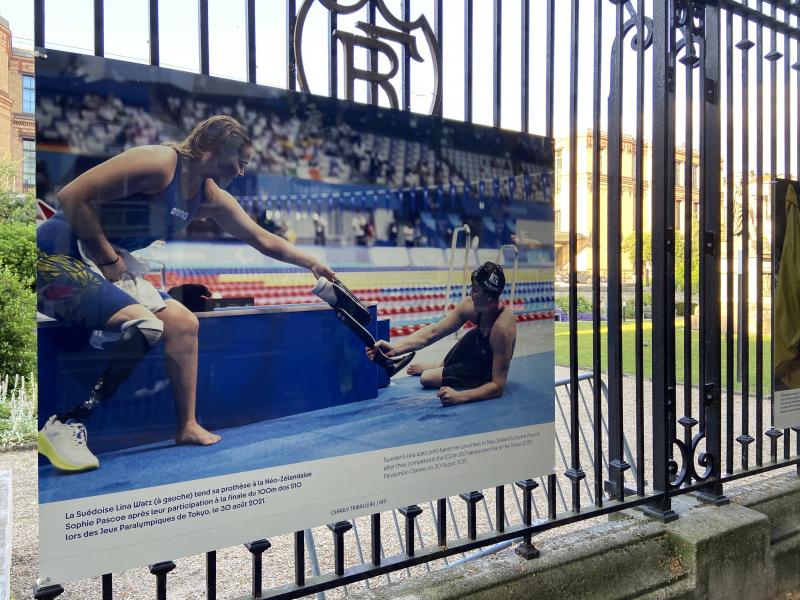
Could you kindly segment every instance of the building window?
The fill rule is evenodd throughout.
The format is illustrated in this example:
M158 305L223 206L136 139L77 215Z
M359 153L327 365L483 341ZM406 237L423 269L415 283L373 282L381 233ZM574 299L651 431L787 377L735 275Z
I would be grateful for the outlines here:
M559 150L557 150L555 156L555 193L557 197L561 191L561 177L563 165L562 158L562 152Z
M36 154L35 141L31 139L23 139L23 187L25 191L32 190L36 184Z
M28 113L35 113L35 88L34 77L29 75L22 75L23 83L23 112Z

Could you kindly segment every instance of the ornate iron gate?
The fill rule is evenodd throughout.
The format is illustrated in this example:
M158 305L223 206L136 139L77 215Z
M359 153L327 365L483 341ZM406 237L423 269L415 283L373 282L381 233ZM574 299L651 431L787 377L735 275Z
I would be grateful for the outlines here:
M590 230L592 319L591 375L581 375L579 330L576 319L569 320L569 377L564 382L564 433L558 441L566 466L540 483L527 479L510 486L521 510L518 519L504 513L505 485L494 490L494 526L487 507L488 530L478 533L475 514L485 495L474 491L461 496L467 504L467 537L448 537L447 499L430 502L437 543L421 550L414 541L420 506L399 508L405 524L404 551L388 558L381 555L381 514L371 517L371 555L361 564L344 568L344 534L354 523L334 523L335 572L306 578L307 535L295 533L295 580L268 591L262 590L262 556L270 557L266 539L247 545L253 556L252 596L290 598L318 592L512 540L520 540L518 554L529 559L539 555L531 540L544 531L639 505L662 521L677 518L670 505L674 495L696 493L707 502L725 504L724 483L743 477L800 464L800 428L776 430L770 417L772 382L764 310L771 302L771 270L765 270L771 220L767 184L777 178L800 179L800 2L793 0L571 0L567 2L520 0L519 86L502 85L508 46L504 43L503 12L509 4L492 0L492 40L478 40L473 33L477 2L463 1L464 46L456 56L443 51L446 15L444 0L426 4L422 23L409 0L398 1L399 17L384 0L355 0L350 4L318 0L328 12L327 85L329 95L353 98L355 80L368 81L367 102L378 103L381 97L407 111L412 105L411 61L420 59L419 45L427 44L436 76L430 111L447 115L447 98L463 93L463 119L472 122L475 112L474 49L490 42L493 56L491 123L502 126L504 98L520 93L519 128L530 132L533 90L543 89L545 111L541 133L558 138L556 101L568 105L561 148L570 158L563 177L569 182L559 206L567 215L569 313L576 314L579 294L579 231ZM315 0L286 0L286 88L307 90L302 25ZM247 79L256 83L257 2L246 0ZM589 147L590 219L579 223L579 144ZM199 72L209 74L209 0L199 0ZM625 300L633 295L634 363L626 363L623 351ZM159 65L159 0L150 0L150 64ZM622 220L632 218L632 283L625 281ZM94 0L94 54L104 55L104 2ZM463 65L465 86L460 90L442 89L442 77L455 61ZM45 0L35 0L35 45L46 50ZM207 553L207 598L216 598L216 553ZM591 96L591 130L579 135L582 97ZM400 72L400 95L395 94L393 76L378 71L380 53ZM166 597L166 575L175 564L152 565L161 597ZM359 35L337 28L343 14L360 15ZM569 18L569 48L556 46L559 26ZM368 69L355 69L353 54L359 48L369 53ZM592 55L591 81L579 77L587 50ZM35 590L37 598L55 598L63 590L57 586ZM532 16L542 17L545 34L542 40L533 34ZM112 598L112 576L103 577L103 598ZM626 106L636 107L632 125L626 125ZM649 415L644 385L653 388ZM693 319L698 328L697 342L691 336ZM652 265L651 302L646 302ZM604 118L603 93L610 88ZM644 465L652 461L649 485ZM633 452L626 452L626 439L632 439ZM625 372L634 377L627 391ZM650 304L651 328L644 318ZM342 60L345 81L339 81Z

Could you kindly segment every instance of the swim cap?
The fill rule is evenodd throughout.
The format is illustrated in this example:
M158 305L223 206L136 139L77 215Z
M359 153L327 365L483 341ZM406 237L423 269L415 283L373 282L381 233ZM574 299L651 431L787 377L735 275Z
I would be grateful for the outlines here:
M505 286L505 277L502 267L492 262L486 261L472 273L472 283L479 286L485 291L492 295L499 297L502 293Z

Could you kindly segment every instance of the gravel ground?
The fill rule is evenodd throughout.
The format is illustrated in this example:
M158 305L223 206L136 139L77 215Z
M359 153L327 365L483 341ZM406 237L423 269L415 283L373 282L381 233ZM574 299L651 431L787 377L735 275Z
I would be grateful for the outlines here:
M14 494L14 534L12 560L12 599L32 598L31 591L37 577L38 545L36 459L35 448L0 452L0 470L12 470ZM238 598L249 594L251 568L250 555L243 546L218 550L218 597L222 599ZM203 593L205 568L204 555L176 559L177 568L168 576L168 597L172 600L195 598ZM293 581L293 536L270 537L271 547L264 556L265 589ZM580 400L580 461L588 475L581 486L581 501L584 506L591 502L591 495L594 488L591 456L591 389L584 383ZM154 596L155 579L144 567L114 576L114 598L145 599ZM570 456L568 438L569 405L564 394L559 394L562 399L556 410L556 424L559 441L556 450L556 471L561 482ZM358 565L369 555L369 517L355 520L361 544L357 545L353 533L346 535L346 566ZM635 380L626 377L623 384L625 432L631 448L635 453L636 441L635 414ZM401 553L399 532L403 524L394 513L384 513L382 520L382 538L386 556ZM324 526L313 530L320 572L333 572L333 552L331 534ZM87 600L101 597L100 580L94 579L68 583L60 599ZM432 504L419 499L424 512L418 519L417 544L436 545ZM464 534L466 527L464 504L458 497L453 498L448 531ZM494 511L494 494L488 489L483 507L478 512L478 531L489 530ZM606 517L599 517L542 534L538 539L549 539L591 525ZM512 522L518 523L519 497L506 486L506 510ZM445 562L438 562L390 575L392 581L440 567ZM570 488L562 483L557 499L559 512L566 511L571 504ZM535 493L535 518L546 515L546 501L542 485ZM726 493L733 495L753 479L749 478L726 485ZM649 385L646 385L640 408L648 418L650 413ZM734 412L735 436L742 430L741 414L737 407ZM652 444L648 431L643 436L645 457L650 457ZM645 459L644 473L648 488L653 466ZM327 599L347 596L347 590L327 592ZM380 577L362 585L384 585L390 578ZM754 410L751 399L750 432L756 431ZM800 600L799 592L780 596L780 600ZM677 389L678 406L683 407L683 389ZM741 453L735 447L734 464L738 469ZM556 377L568 376L567 369L557 368ZM634 487L635 483L629 475L627 486ZM696 393L691 402L697 407ZM603 448L608 443L603 435ZM737 395L733 404L740 403Z

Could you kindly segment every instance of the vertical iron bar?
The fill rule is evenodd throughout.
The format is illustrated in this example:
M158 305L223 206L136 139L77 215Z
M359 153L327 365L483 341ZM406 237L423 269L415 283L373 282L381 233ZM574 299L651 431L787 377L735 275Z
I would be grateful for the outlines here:
M796 40L796 62L791 66L796 72L796 84L797 106L800 106L800 40ZM800 428L794 426L796 445L796 454L800 456ZM791 440L790 435L786 435L784 443L784 456L788 453ZM797 156L797 166L795 174L798 179L800 179L800 149L798 149ZM797 127L796 137L797 143L800 143L800 118L796 118L796 129ZM798 463L796 471L798 476L800 476L800 463ZM797 19L797 26L800 27L800 16Z
M247 74L248 82L255 83L257 79L256 42L256 7L255 9L256 0L247 0L246 7L246 48Z
M407 557L414 556L415 549L414 544L414 521L417 516L422 513L422 509L417 505L411 505L406 507L402 507L397 510L404 516L405 524L405 549Z
M294 545L295 583L299 588L305 585L305 530L301 530L294 533Z
M440 72L440 77L441 81L444 81L444 66L445 58L443 42L443 0L434 0L434 27L435 33L439 46L441 59ZM443 102L445 91L441 85L440 90L440 98L442 99L436 111L435 116L441 116L443 113Z
M721 128L719 94L720 74L720 5L706 5L704 15L705 43L701 46L703 56L700 73L700 96L702 109L700 113L700 147L701 163L699 236L700 240L700 284L699 288L700 316L699 331L700 407L701 429L706 435L706 450L712 459L710 482L704 493L705 499L719 505L729 502L723 496L723 488L720 482L722 445L721 436L721 374L720 269L720 190Z
M690 17L684 32L684 57L680 62L684 64L685 76L685 128L683 188L684 196L684 256L675 259L682 258L684 263L684 274L682 283L684 287L683 336L683 357L684 369L683 376L684 382L683 415L678 421L684 428L684 444L691 449L692 429L698 422L693 416L692 401L693 382L692 375L692 250L694 233L692 220L694 215L693 198L694 194L693 177L694 166L693 119L694 85L694 70L696 63L692 30L693 17ZM687 473L686 484L692 484L691 478Z
M790 65L791 47L789 35L784 35L784 141L785 163L784 174L786 179L791 179L791 159L792 155L791 144L791 118L789 117L791 109L791 98L790 94L791 84L791 68L800 68L800 40L796 41L798 52L796 56L797 61L794 65ZM785 430L783 438L784 459L789 459L791 455L791 435L790 430ZM773 440L772 445L773 462L777 461L777 440ZM774 373L774 352L771 353L770 373ZM788 26L791 20L789 11L785 11L785 21ZM800 14L796 19L798 28L800 26ZM800 445L800 431L796 430L799 438L798 445ZM800 118L798 120L798 130L800 130ZM795 175L800 179L800 171ZM800 132L797 141L800 145ZM800 93L800 82L798 82L798 90ZM800 464L797 470L800 474ZM769 290L773 289L772 282ZM774 226L774 212L772 221Z
M45 15L44 6L45 0L34 0L34 44L36 48L44 48L45 44Z
M403 45L402 64L402 104L403 110L410 111L411 85L411 58L407 48ZM403 0L401 7L401 18L405 21L411 21L411 13L410 0ZM370 2L371 8L371 14L374 20L374 4ZM375 92L377 96L377 85L375 85Z
M476 491L460 494L460 497L467 503L467 514L468 534L469 540L475 540L477 536L477 526L476 507L477 503L484 499L483 493Z
M252 563L252 594L254 598L259 598L262 592L263 572L263 564L262 555L271 545L269 541L265 539L261 539L248 543L244 543L245 547L249 550L252 556L251 565Z
M734 399L735 395L734 372L734 267L734 233L735 229L734 194L734 126L733 103L734 86L733 61L733 13L728 9L726 17L726 131L727 225L726 229L727 237L727 295L726 380L727 394L726 417L726 474L734 473Z
M102 600L112 600L113 596L113 576L111 573L102 575L101 581L102 589Z
M763 290L763 204L764 161L763 150L764 144L763 135L764 115L763 64L764 60L763 47L763 27L760 21L757 25L757 105L756 116L757 122L756 133L757 137L756 148L757 152L756 167L756 197L757 201L756 212L756 370L755 397L756 401L755 446L755 464L761 467L763 460ZM770 178L776 177L775 142L776 76L776 64L771 60L770 69L770 122L771 126L770 133L771 168ZM773 28L772 33L772 51L775 50L776 34ZM757 11L762 12L762 0L758 0ZM774 19L776 8L774 2L772 7Z
M548 0L546 10L546 82L545 93L546 97L545 106L546 128L546 136L552 138L554 134L554 60L555 49L554 47L555 27L555 0Z
M501 34L502 24L502 0L494 0L493 9L493 126L499 128L501 123L501 103L502 73L501 69L502 51L502 38Z
M531 479L516 481L515 485L523 490L523 525L530 526L532 522L532 514L531 510L532 500L532 493L535 488L538 487L538 483ZM523 542L514 551L527 560L540 557L540 551L533 545L531 533L523 535Z
M502 532L505 531L505 487L503 485L495 487L495 521L496 525L495 527L498 532Z
M602 56L602 8L604 0L595 0L594 15L594 49L593 120L592 134L593 138L592 159L592 270L593 328L592 345L593 367L593 414L595 426L593 430L594 454L594 488L595 505L600 507L603 503L602 427L598 426L601 420L602 404L601 322L600 270L601 200L601 116Z
M375 513L371 515L371 554L372 564L378 567L381 563L381 513Z
M210 551L206 553L206 600L216 600L217 596L217 558L216 551Z
M572 0L571 7L570 58L570 94L569 103L570 111L569 134L570 163L569 180L569 260L570 264L569 299L570 397L570 438L571 456L570 467L565 474L572 484L572 511L576 513L580 512L580 482L585 476L580 464L579 430L578 367L577 316L577 163L577 122L578 100L578 61L579 7L578 0Z
M616 37L612 46L611 87L608 106L607 185L608 190L607 213L607 277L608 409L608 438L609 474L613 489L612 496L619 500L624 500L624 473L628 466L623 457L623 425L622 378L623 362L622 351L621 256L622 188L622 105L623 79L624 5L618 2L615 7ZM574 435L579 423L575 418L572 425Z
M447 540L446 536L447 532L446 498L437 499L437 541L439 546L446 546Z
M551 473L547 478L547 493L548 515L548 520L555 520L557 515L556 490L556 475Z
M292 91L296 90L296 68L295 43L295 28L297 15L296 6L296 0L287 0L287 89Z
M210 72L209 52L208 26L208 0L198 0L199 17L200 27L200 73L207 76Z
M159 19L158 0L149 0L149 39L150 65L154 66L158 66L160 62L160 49L159 26Z
M337 85L338 71L337 55L338 49L336 40L333 36L337 29L337 13L333 11L328 11L328 95L332 98L336 98L338 94L338 83Z
M748 306L749 290L749 173L749 56L748 52L754 46L753 42L747 39L749 24L747 19L743 17L742 26L743 39L735 45L742 52L742 198L741 269L739 292L739 327L737 332L740 351L739 363L741 371L741 434L736 438L741 447L741 467L747 470L749 462L749 445L754 440L749 434L749 312Z
M653 492L663 494L645 510L648 514L664 522L678 517L671 508L669 467L668 462L671 445L669 420L674 408L674 258L674 83L672 1L654 2L653 69L653 139L651 212L652 218L653 303L652 322L652 374L653 480Z
M100 57L104 56L104 0L94 0L94 8L93 12L94 18L94 55Z
M634 217L636 237L635 252L635 371L636 375L635 390L636 461L637 465L636 482L637 495L644 496L644 378L643 303L643 242L644 228L643 209L644 187L644 79L645 75L644 68L645 32L644 25L644 0L639 0L637 8L637 46L636 85L637 89L636 104L637 108L635 154L635 190Z
M520 82L521 94L521 131L528 132L530 128L529 85L530 55L530 37L529 33L530 19L530 0L522 0L521 13L521 78Z
M210 71L209 26L209 11L208 0L198 0L199 20L199 40L200 62L200 72L204 75L209 75Z
M472 122L472 93L473 73L472 69L473 65L472 57L473 35L473 0L465 0L465 23L464 46L464 58L465 62L464 67L465 78L464 99L464 119L467 123Z
M367 100L368 104L378 105L378 86L376 82L371 82L368 86L368 96ZM368 52L368 70L372 72L377 72L378 55L377 50L371 48ZM373 26L376 25L376 6L374 0L369 0L367 7L368 23ZM405 57L406 53L405 48L403 53L404 59L403 63L405 67ZM403 5L404 10L408 1L409 0L404 0ZM408 73L404 70L403 76L405 83L405 78ZM407 16L403 16L402 19L407 19ZM403 110L409 110L405 106ZM404 86L404 94L405 92L405 84Z
M334 552L335 574L340 577L344 574L344 564L345 560L344 545L344 534L352 528L352 524L347 521L342 521L326 525L333 534L334 542Z
M770 63L770 99L771 103L770 114L770 167L769 180L774 181L778 176L777 163L777 62L782 56L777 49L777 33L775 28L771 26L771 52L765 57ZM763 397L762 384L763 360L757 360L757 386L758 390L756 435L757 439L757 447L760 448L763 438ZM777 437L779 432L770 431L771 435L771 454L777 458ZM759 269L763 269L763 256L762 241L763 233L758 233L759 249L762 257L759 261ZM757 358L761 358L761 327L759 326L757 342ZM758 279L759 301L763 292L763 272ZM777 20L777 5L772 3L771 17ZM762 176L759 180L759 194L763 194L764 181ZM790 429L786 428L783 432L784 438L790 438ZM763 211L763 197L759 204L759 209ZM762 307L758 308L758 316L762 317ZM759 228L763 229L761 219L759 217ZM786 64L789 60L788 54L785 59ZM788 178L788 170L783 176ZM757 458L761 458L760 451ZM787 453L784 458L789 458ZM783 148L785 153L787 148ZM783 447L787 447L785 442Z
M150 565L149 566L150 573L156 576L156 600L167 600L167 574L173 570L176 566L173 561L166 561Z

